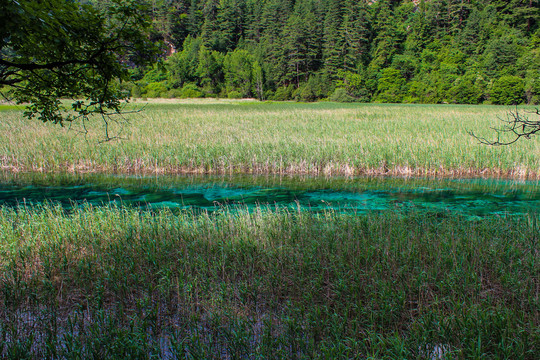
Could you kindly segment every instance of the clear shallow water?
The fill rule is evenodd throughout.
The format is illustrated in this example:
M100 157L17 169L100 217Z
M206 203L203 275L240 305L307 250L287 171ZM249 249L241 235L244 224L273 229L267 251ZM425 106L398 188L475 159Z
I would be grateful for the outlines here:
M0 176L0 206L16 207L21 205L32 206L47 202L58 203L68 210L76 204L91 204L97 206L112 203L138 207L142 209L192 209L198 211L216 211L226 206L252 208L260 205L283 208L291 208L317 212L331 209L336 211L361 213L397 209L404 211L455 212L465 215L480 216L519 214L530 212L540 212L540 183L536 181L519 181L488 179L413 179L378 177L374 178L320 178L247 176L229 177L203 176L163 176L153 177L90 175L5 175Z

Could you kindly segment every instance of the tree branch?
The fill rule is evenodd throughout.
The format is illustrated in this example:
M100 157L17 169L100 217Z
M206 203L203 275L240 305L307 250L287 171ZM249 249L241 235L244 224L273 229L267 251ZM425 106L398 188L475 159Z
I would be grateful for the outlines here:
M540 133L540 120L529 120L529 118L520 113L516 105L515 111L508 111L506 119L498 119L506 124L499 128L493 128L497 135L497 140L489 140L484 137L479 137L471 131L467 131L469 135L473 136L476 139L482 144L494 146L502 146L514 144L521 138L530 139L531 136ZM501 136L505 134L509 134L514 138L508 141L504 140L501 140ZM540 110L538 107L535 111L529 112L531 114L540 115Z
M54 69L63 67L68 65L79 64L87 64L89 61L82 60L72 59L74 60L58 61L44 64L28 63L21 63L11 62L0 58L0 64L5 66L19 69L28 71L44 69Z

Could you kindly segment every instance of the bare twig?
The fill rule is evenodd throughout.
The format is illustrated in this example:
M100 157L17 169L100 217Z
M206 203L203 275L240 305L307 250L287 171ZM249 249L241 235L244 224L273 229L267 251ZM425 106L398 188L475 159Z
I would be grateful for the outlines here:
M87 127L87 123L91 122L91 114L98 114L103 124L103 134L97 142L97 144L105 143L116 140L125 140L126 138L122 136L127 126L130 122L124 115L139 113L145 110L146 104L141 107L136 109L125 111L122 109L117 112L108 112L104 109L98 110L97 112L89 111L83 112L84 115L75 116L69 119L68 124L69 122L68 130L83 135L86 141L88 142L88 136L90 132ZM95 105L87 104L83 106L86 110ZM118 126L111 127L112 123Z
M505 119L500 118L498 119L504 123L501 127L491 127L496 132L497 138L496 140L490 140L484 137L477 136L474 132L470 131L467 132L482 144L495 146L508 145L515 143L522 138L529 139L533 135L540 133L540 118L537 120L530 120L528 116L523 115L516 106L515 111L510 110L507 114ZM526 113L540 116L540 109L538 108L533 111L527 112ZM500 137L504 134L508 134L511 136L511 140L505 140Z

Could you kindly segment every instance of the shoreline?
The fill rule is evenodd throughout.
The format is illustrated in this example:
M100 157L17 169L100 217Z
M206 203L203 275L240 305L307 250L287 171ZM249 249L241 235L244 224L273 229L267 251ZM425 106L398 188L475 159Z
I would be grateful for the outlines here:
M127 166L106 165L92 166L81 164L67 164L63 166L53 168L16 166L7 164L0 166L0 171L13 174L24 173L40 173L97 174L124 175L243 175L292 176L337 177L354 177L359 176L417 178L421 177L436 178L486 178L524 180L540 180L540 168L536 172L530 169L517 168L506 170L501 169L479 168L412 168L405 166L371 168L355 167L345 164L329 164L325 166L303 163L284 166L274 166L266 164L255 164L251 166L230 166L226 167L194 166L142 166L136 162Z

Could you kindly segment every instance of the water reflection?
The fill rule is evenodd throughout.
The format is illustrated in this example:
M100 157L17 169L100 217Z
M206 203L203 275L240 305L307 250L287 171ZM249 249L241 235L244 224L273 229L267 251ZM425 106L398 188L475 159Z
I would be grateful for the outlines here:
M286 207L316 212L331 209L338 211L359 213L394 209L437 212L455 212L475 216L517 214L540 211L540 187L538 181L518 181L487 179L414 179L375 177L367 178L323 178L238 176L234 177L192 176L164 176L154 177L87 175L19 175L3 174L0 178L0 205L13 206L24 204L30 206L47 202L59 203L68 210L76 204L88 203L97 206L113 203L149 209L169 208L214 211L225 206L238 206L251 208L260 205L269 205L273 207Z

